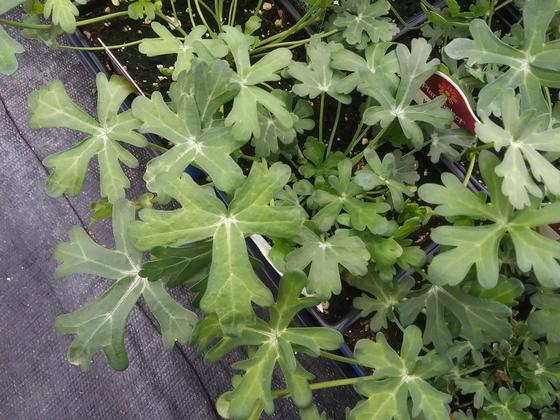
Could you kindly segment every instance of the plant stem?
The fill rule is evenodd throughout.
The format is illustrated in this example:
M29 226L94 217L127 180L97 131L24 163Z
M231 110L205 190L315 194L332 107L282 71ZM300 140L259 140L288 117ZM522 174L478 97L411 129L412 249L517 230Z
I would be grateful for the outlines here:
M238 151L239 157L246 160L253 161L259 161L259 158L255 156L251 156L244 153L240 151Z
M396 18L403 27L408 27L407 23L406 22L394 7L390 1L389 3L390 9L393 14L394 14Z
M354 165L361 160L364 154L367 149L372 147L378 143L378 142L383 136L391 125L390 124L380 130L374 138L374 139L370 141L366 147L359 153L351 159ZM358 137L355 142L357 144L365 135L370 128L369 125Z
M464 369L458 372L458 374L459 376L463 376L480 370L485 369L489 367L496 365L494 364L486 364L481 367L479 366L471 367L473 368Z
M263 2L263 0L258 0L258 2L254 10L254 16L258 16L258 12L259 12L262 6Z
M103 51L106 49L103 47L78 47L60 44L54 47L64 49L70 50L85 51ZM138 45L142 42L142 40L139 40L117 45L111 45L105 47L108 49L119 49L133 46Z
M311 38L305 38L307 39L292 41L281 42L271 43L254 49L249 53L254 54L259 53L265 50L277 48L281 47L285 47L294 48L305 44L311 41ZM317 34L316 37L321 38L327 37L332 35L338 32L340 30L336 29L331 31L323 33Z
M218 26L218 29L221 33L222 27L222 21L223 5L223 1L221 0L215 0L214 3L214 13L216 18L216 22Z
M333 142L338 126L341 111L342 103L338 102L336 114L335 121L333 125L329 139L328 146L326 152L326 156L328 156L331 151Z
M169 149L154 143L148 142L147 145L147 147L151 149L159 152L163 154L164 153L168 151Z
M272 42L278 40L282 40L294 33L298 31L312 22L318 18L313 16L313 12L310 8L306 13L296 24L289 28L281 32L263 40L257 43L257 46L261 46Z
M212 38L216 38L216 34L214 32L210 27L207 22L202 12L199 0L194 0L195 6L200 19L204 25L208 30ZM205 5L204 1L202 3Z
M352 385L362 379L361 377L355 377L351 378L347 378L316 383L310 384L310 390L316 390L329 388L343 386L347 386ZM272 391L272 397L274 398L283 397L288 395L291 393L286 389Z
M325 351L320 351L320 355L325 358L345 363L354 364L359 364L359 363L356 359L343 356L335 354Z
M192 10L192 4L191 0L187 0L187 10L189 17L189 19L191 23L191 27L194 28L196 25L194 18L194 16Z
M463 181L463 185L466 187L468 184L474 169L477 154L475 152L471 152L471 154L468 168Z
M188 35L174 20L165 15L161 12L160 11L156 11L156 16L158 16L158 17L166 22L174 28L185 37L189 36Z
M76 22L76 26L78 27L88 25L94 23L101 22L107 20L109 20L121 17L128 17L128 12L126 11L120 11L122 12L117 12L106 15L104 15L97 17L80 21Z
M501 5L496 6L494 10L497 11L511 3L512 3L513 0L507 0L500 4Z
M235 23L235 19L237 14L237 0L231 0L231 2L228 14L228 23L229 25L233 25Z
M45 30L49 30L53 25L49 24L32 24L4 19L0 18L0 24L4 24L10 26L18 28L27 29ZM97 17L76 22L76 27L79 27L107 20L128 16L128 11L121 11L110 14L104 15Z
M173 16L176 22L179 22L179 20L176 9L175 4L175 0L169 0L170 2Z
M319 141L323 143L323 122L324 116L325 98L325 94L326 93L322 92L320 98L320 104L319 125Z

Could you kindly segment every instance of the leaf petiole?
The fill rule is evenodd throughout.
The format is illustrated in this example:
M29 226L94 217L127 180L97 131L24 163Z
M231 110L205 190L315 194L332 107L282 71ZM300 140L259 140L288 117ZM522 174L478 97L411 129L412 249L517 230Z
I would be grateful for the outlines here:
M327 157L330 153L332 148L332 144L337 130L340 116L342 103L338 101L337 107L335 120L333 125L329 139L328 146L326 150L326 155Z
M352 377L354 378L349 378L327 381L316 383L310 384L310 390L317 390L343 386L349 386L354 384L363 378L361 377ZM272 395L273 399L281 397L286 397L291 393L286 389L278 390L272 391Z
M356 359L343 356L331 353L327 351L326 351L321 350L320 353L321 357L327 358L328 359L337 361L350 364L359 364L359 363Z

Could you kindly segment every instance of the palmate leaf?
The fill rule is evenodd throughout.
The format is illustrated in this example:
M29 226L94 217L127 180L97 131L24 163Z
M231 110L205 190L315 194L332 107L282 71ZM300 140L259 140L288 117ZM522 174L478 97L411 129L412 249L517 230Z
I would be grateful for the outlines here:
M76 273L85 273L98 275L115 281L111 287L99 298L74 312L58 316L55 322L55 328L59 333L76 335L68 350L68 359L70 363L78 365L84 370L89 367L93 356L98 348L103 350L112 369L123 370L128 367L128 358L124 344L124 335L128 317L141 295L160 324L165 348L171 348L177 340L186 345L189 341L197 316L177 303L168 293L161 282L150 282L139 274L142 262L142 254L133 247L127 232L128 226L134 218L135 211L124 198L113 204L113 233L115 238L116 250L110 250L94 242L83 229L77 226L71 229L69 235L70 241L57 246L54 255L60 264L56 274L64 276Z
M475 141L476 137L464 129L456 129L447 129L440 131L434 131L431 136L430 148L428 154L432 163L436 163L440 161L441 157L443 156L454 162L459 159L465 150L473 145Z
M210 189L199 186L187 174L179 179L168 174L163 174L156 178L157 190L176 199L182 207L171 211L145 209L140 212L141 221L131 224L131 235L139 249L146 250L159 246L175 246L192 243L209 238L213 239L212 261L207 288L199 306L206 312L217 314L220 322L227 333L235 334L255 320L251 302L268 307L273 301L270 291L257 277L249 261L244 236L258 233L281 238L295 236L303 222L302 212L296 207L271 207L270 204L276 192L282 189L290 177L291 172L288 166L278 163L267 169L255 162L248 177L237 190L228 208L218 199Z
M378 331L388 327L388 321L394 321L394 310L409 293L414 284L414 280L408 276L400 281L383 282L379 281L369 276L359 279L355 286L361 290L368 292L369 294L362 293L362 295L353 299L353 306L361 311L360 316L366 317L373 313L370 323L371 331Z
M546 336L547 340L554 343L560 343L560 294L544 293L531 295L531 304L537 309L529 315L528 322L530 330L534 336L538 338Z
M51 18L53 23L59 26L67 33L73 33L76 28L76 18L79 14L78 9L71 0L45 0L43 12L45 18ZM85 0L78 0L77 4L85 4Z
M136 0L128 5L128 14L130 18L135 19L143 19L144 17L149 20L155 19L156 7L152 0Z
M560 392L560 343L540 343L537 354L526 348L522 350L521 357L524 363L524 367L520 374L524 377L522 385L521 391L530 397L532 401L531 406L537 408L549 407L555 403Z
M399 70L399 66L396 55L395 50L387 51L393 44L388 43L376 43L367 47L364 52L364 57L346 49L339 49L332 54L332 59L331 66L335 69L351 73L337 84L337 88L340 92L348 94L356 88L361 92L365 92L371 88L375 88L383 78L391 87L396 88L399 80L397 74Z
M144 54L150 57L164 55L177 55L172 75L173 80L177 80L181 72L189 70L196 58L204 61L210 63L216 58L221 58L227 55L228 50L222 40L204 37L207 31L206 27L201 25L193 27L184 40L177 38L164 26L156 22L152 22L151 27L159 38L144 38L139 46L139 51Z
M299 98L294 109L290 113L292 117L293 127L289 128L283 126L277 118L262 106L258 106L258 115L259 123L261 128L259 136L253 136L251 143L255 148L256 155L262 157L267 157L273 154L277 154L279 150L280 144L291 144L296 138L297 133L302 134L304 131L312 129L315 125L314 119L307 118L313 116L313 107L306 101ZM273 89L272 94L278 97L284 102L286 109L291 110L293 98L288 92Z
M366 274L370 256L363 242L359 237L350 235L351 230L339 229L331 237L321 238L305 226L293 240L301 246L288 254L286 258L286 265L288 269L305 269L309 266L309 271L307 291L314 294L323 299L328 299L333 294L339 294L341 290L341 283L339 265L345 268L354 275L361 276Z
M8 34L2 26L0 26L0 74L11 75L17 71L18 65L16 55L24 52L25 51L22 45Z
M341 1L340 12L334 21L334 25L343 30L342 35L347 42L352 45L365 45L382 41L390 41L399 31L397 26L387 15L390 9L390 3L386 0L345 0Z
M509 67L502 75L484 86L479 93L477 108L479 114L499 113L499 106L503 93L512 88L519 88L523 109L534 109L541 113L549 113L547 102L542 92L542 86L559 88L560 84L560 60L558 56L558 42L547 42L546 35L549 25L560 6L556 0L526 0L523 7L524 43L523 48L519 49L513 47L498 38L483 20L477 19L472 21L469 28L473 39L462 38L453 40L445 48L445 52L453 59L467 59L467 65L472 66L476 64L496 64Z
M409 235L400 232L406 229L405 225L398 227L393 221L391 230L385 233L385 236L372 234L368 231L360 232L359 236L363 241L370 254L372 263L370 269L376 281L383 281L387 282L392 281L397 272L397 266L404 270L408 270L412 267L420 267L423 263L426 256L424 251L418 246L412 245L412 240L404 238ZM416 227L411 231L416 231Z
M237 337L223 337L217 322L209 316L198 325L198 340L204 345L215 336L221 336L220 340L207 354L205 360L212 362L220 359L233 350L242 346L250 346L254 349L247 360L236 363L233 367L245 372L235 385L233 390L222 395L217 404L221 406L223 415L236 419L247 419L252 413L258 419L263 409L270 415L274 409L271 387L272 376L276 365L280 368L290 395L296 406L304 409L312 406L312 393L308 383L314 376L303 368L296 358L295 353L303 353L315 357L319 356L321 350L337 350L343 343L342 335L336 330L323 327L311 327L299 328L290 326L295 315L302 309L316 305L321 301L317 298L301 297L301 292L306 284L306 276L300 271L288 271L282 278L276 303L269 309L270 319L267 323L261 319L253 326L245 328Z
M303 154L307 161L299 167L299 172L306 178L320 178L332 175L336 175L338 172L338 164L345 159L345 155L341 152L337 152L326 154L327 145L317 139L312 137L308 137L304 146Z
M451 122L453 114L448 110L441 108L446 100L446 96L441 96L431 101L417 105L410 105L421 86L436 70L440 60L435 59L428 61L432 49L425 39L413 39L410 50L403 44L397 45L396 52L399 65L400 82L395 92L385 81L385 77L379 77L376 83L371 83L366 87L361 89L363 93L375 99L379 103L363 111L363 121L369 125L380 124L383 128L388 127L393 121L397 120L405 135L412 143L413 147L419 147L423 144L424 138L420 123L425 123L440 130Z
M515 256L519 269L524 272L533 271L538 282L545 287L553 288L560 287L560 243L546 237L535 231L535 227L560 222L560 202L536 208L531 207L516 212L501 191L501 182L495 173L495 169L499 162L496 156L487 150L480 153L479 165L483 180L488 189L492 202L486 203L465 187L461 183L454 175L447 173L442 175L443 186L432 184L425 184L419 188L419 196L425 201L438 205L435 210L438 214L446 217L455 216L464 216L489 223L476 226L443 226L433 229L431 237L436 243L454 248L438 254L430 264L429 275L432 282L439 285L456 285L464 279L473 265L476 265L477 279L484 288L492 288L498 283L500 263L498 257L498 252L501 241L506 235L510 238L515 249Z
M332 42L328 44L321 41L319 37L313 37L306 47L307 56L309 61L308 63L296 62L292 62L288 68L288 74L297 80L292 89L296 95L313 99L322 94L327 94L342 103L349 104L351 101L350 96L339 93L343 90L340 84L343 78L343 74L334 70L331 66L331 55L343 49L343 46Z
M501 109L503 128L486 116L481 116L482 122L476 124L476 133L482 142L493 144L497 152L505 148L505 153L501 164L495 167L496 174L503 178L502 191L509 199L515 208L519 209L531 205L530 194L539 198L543 198L543 193L535 181L542 182L549 192L555 195L560 195L560 172L541 152L560 152L560 128L550 128L550 118L544 114L538 115L533 111L520 111L519 103L513 91L510 90L504 94ZM526 160L529 164L531 175L528 170Z
M421 312L425 312L426 320L423 340L425 344L432 343L439 354L445 354L448 348L452 343L454 336L449 328L450 314L456 319L460 326L459 335L469 341L473 347L479 348L482 344L511 338L512 330L508 318L511 314L511 309L503 304L489 300L475 297L465 292L459 287L442 287L433 285L425 287L414 293L399 305L400 320L406 325L413 323Z
M398 419L416 417L422 413L425 418L432 420L447 420L449 416L448 404L451 400L451 396L436 389L428 383L427 379L440 375L448 370L447 362L441 357L432 352L424 356L419 356L422 349L422 335L420 329L415 326L410 326L405 329L400 355L395 352L390 346L382 333L377 333L375 341L361 340L357 343L354 352L354 357L364 366L374 369L374 374L361 378L354 386L356 391L367 398L350 411L349 420ZM413 401L409 409L409 398Z
M81 191L90 160L96 155L99 164L101 196L108 198L110 202L114 202L125 196L125 190L131 184L121 167L121 162L130 167L138 167L138 160L119 143L121 142L143 148L147 143L146 139L134 130L140 128L140 122L133 116L131 111L119 113L122 102L134 91L129 83L118 76L112 76L109 81L104 74L98 73L96 80L98 96L97 105L97 121L74 104L60 81L54 81L47 87L39 89L29 99L29 107L30 115L29 124L31 128L70 128L87 134L86 139L71 148L46 157L42 163L53 170L47 181L46 188L48 195L57 197L63 194L78 195Z
M417 172L418 164L413 155L403 157L400 151L396 150L392 153L385 154L382 162L375 150L370 149L366 149L364 156L367 162L367 166L356 173L354 181L366 191L372 190L380 186L388 189L392 204L395 210L399 211L403 210L404 200L403 196L412 196L416 190L415 184L421 178Z
M210 127L205 128L204 123L209 124L213 115L221 105L235 95L237 89L231 86L229 80L232 72L224 61L215 61L211 67L202 62L198 62L191 71L181 73L177 82L172 85L170 93L173 103L167 104L159 92L154 92L151 98L141 97L136 98L133 103L133 113L142 123L140 132L156 134L172 142L174 146L169 150L148 163L144 178L149 189L159 193L156 180L159 174L169 174L178 178L193 161L210 176L218 189L231 193L243 181L244 177L241 169L229 154L243 145L232 136L230 128L224 126L222 121L213 121ZM216 96L206 97L207 89L199 92L196 87L200 84L206 84L207 88L213 85Z
M237 28L225 25L220 35L227 45L233 57L236 68L235 82L239 84L240 90L234 100L233 105L225 121L227 126L231 126L235 137L241 140L248 141L251 135L259 136L261 128L258 121L257 106L261 105L271 113L281 125L287 128L291 128L293 124L292 117L282 101L266 90L257 86L267 82L279 81L280 77L277 73L290 64L292 56L291 51L285 48L276 48L254 64L250 62L249 52L250 42L245 34Z
M492 394L490 402L483 407L483 413L487 415L490 419L503 420L529 420L533 418L532 414L524 409L529 407L531 400L527 395L519 393L517 391L508 389L504 387L500 387L497 392Z
M321 208L312 218L320 231L326 232L334 225L343 210L348 214L350 221L350 225L357 230L362 231L367 228L373 233L382 234L387 232L390 228L390 223L381 214L391 209L387 203L378 203L366 202L360 199L364 190L351 179L352 175L352 163L350 159L344 159L337 164L338 176L331 175L327 177L328 181L327 189L316 189L313 193L312 198Z

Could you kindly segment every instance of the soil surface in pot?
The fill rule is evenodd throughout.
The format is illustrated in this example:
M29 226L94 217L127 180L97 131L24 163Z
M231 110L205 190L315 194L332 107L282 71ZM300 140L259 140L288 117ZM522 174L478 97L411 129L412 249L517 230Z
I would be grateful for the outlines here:
M137 46L126 48L114 49L113 52L116 57L124 66L143 91L149 93L156 91L166 92L172 81L170 76L161 73L158 69L159 65L168 68L174 64L175 58L169 54L155 57L148 57L140 53ZM135 41L144 38L151 38L156 37L150 26L150 22L125 18L92 24L79 28L92 47L99 47L98 37L107 45L119 45ZM288 13L273 0L267 0L266 10L262 9L259 15L262 20L262 27L256 32L261 39L270 37L289 28L294 22ZM126 10L126 3L115 7L110 0L104 0L86 8L82 16L85 20L106 14ZM252 0L238 0L236 22L242 23L246 21L253 15L256 2ZM176 0L176 9L179 20L183 23L184 29L188 32L191 27L187 11L187 0ZM98 56L109 72L114 72L114 67L104 52L98 52ZM168 2L164 2L163 12L170 17L172 13ZM230 1L226 0L224 4L224 10L228 10ZM213 22L207 19L211 27ZM290 39L299 39L295 37Z

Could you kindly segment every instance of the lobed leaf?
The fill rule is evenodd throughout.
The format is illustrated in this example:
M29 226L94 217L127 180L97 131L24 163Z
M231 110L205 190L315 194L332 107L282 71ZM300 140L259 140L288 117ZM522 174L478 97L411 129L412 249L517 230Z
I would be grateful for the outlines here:
M517 264L522 272L533 271L539 283L546 287L552 288L559 287L560 265L560 244L536 232L534 227L560 222L560 203L555 203L537 208L529 208L516 212L501 191L502 185L495 172L499 161L491 152L483 151L480 155L480 168L483 179L488 188L492 202L485 204L464 186L451 174L443 174L442 179L445 186L427 184L420 187L419 194L422 199L433 204L440 204L435 210L439 214L445 216L458 216L462 215L491 222L478 226L443 226L435 228L432 233L432 238L435 242L453 248L437 255L430 264L429 271L430 279L437 285L456 285L463 280L474 264L476 266L478 282L485 288L492 288L496 286L499 276L500 263L498 257L499 246L506 234L514 244ZM455 267L451 272L447 267Z
M255 274L249 260L244 238L248 234L259 233L281 238L293 236L299 229L303 221L301 211L294 207L270 207L274 194L283 187L290 177L290 168L277 162L266 171L260 164L254 164L248 177L237 190L228 208L209 190L198 185L185 174L179 179L169 174L162 174L155 179L157 190L166 195L175 198L183 207L172 211L145 209L140 212L141 222L134 222L131 226L131 234L138 248L145 250L160 246L175 246L193 243L205 239L213 238L212 260L207 287L200 304L204 311L217 314L224 330L230 333L239 333L244 326L255 322L251 301L266 307L272 303L271 293Z
M101 72L96 79L98 95L97 111L98 121L93 118L76 106L70 98L60 81L55 81L49 86L38 90L29 98L29 107L30 115L29 124L31 128L41 128L62 127L84 132L88 136L75 146L46 157L42 163L53 170L47 180L46 187L48 195L57 197L63 194L78 195L81 191L90 160L96 156L99 164L101 195L113 203L125 196L125 190L131 184L121 167L121 162L130 167L137 167L138 160L125 148L120 143L126 143L141 148L148 143L143 136L134 131L140 127L139 121L128 111L118 113L123 101L133 92L128 82L118 76L114 76L109 79Z
M58 245L54 254L60 264L57 273L62 276L77 273L96 274L116 281L103 295L96 300L71 313L58 316L55 321L55 328L59 333L75 335L68 351L68 360L85 370L90 366L92 358L99 347L104 352L111 367L116 370L125 370L128 365L128 357L125 349L124 338L127 320L141 295L158 321L161 329L165 348L171 348L177 340L185 344L189 342L197 316L177 303L159 282L150 282L139 274L143 255L133 247L127 232L128 226L134 218L135 211L126 200L120 200L113 204L113 231L116 249L109 250L94 242L82 228L74 227L70 232L70 242Z

